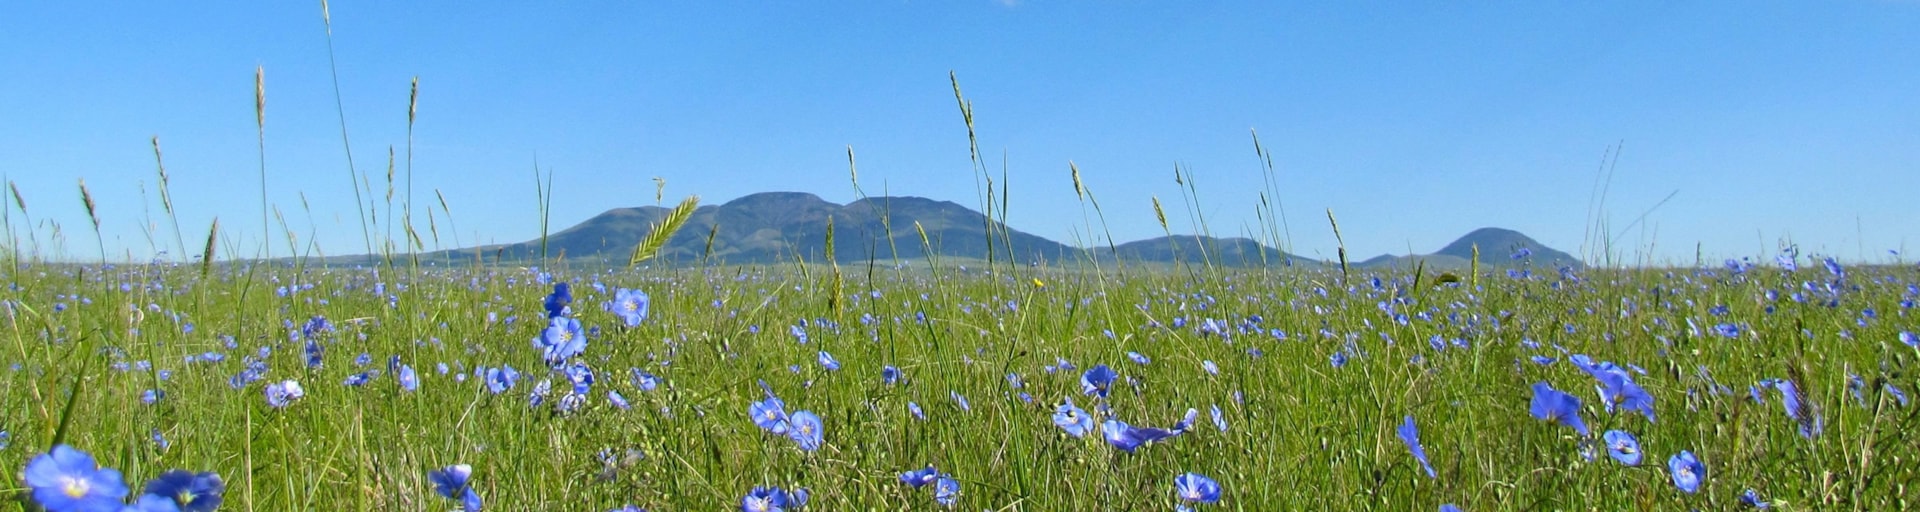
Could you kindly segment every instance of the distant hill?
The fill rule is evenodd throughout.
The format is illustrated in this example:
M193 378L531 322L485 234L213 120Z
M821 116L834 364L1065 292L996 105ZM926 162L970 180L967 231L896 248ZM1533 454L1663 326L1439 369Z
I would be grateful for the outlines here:
M840 206L808 193L770 192L748 195L723 204L700 206L682 229L670 239L657 258L666 261L695 261L708 254L708 236L712 235L711 261L737 264L790 262L802 257L807 261L824 261L828 218L833 219L835 259L841 261L900 258L925 259L929 244L936 255L986 259L988 228L1007 235L1010 245L995 237L994 255L1023 263L1071 258L1079 249L988 221L984 215L951 202L914 197L871 197ZM670 209L656 206L613 209L547 237L547 252L552 256L564 251L569 259L596 259L624 263L635 245ZM471 258L476 250L490 258L523 259L539 258L540 240L454 251L453 258ZM920 229L926 232L925 244L920 237Z
M1584 263L1569 254L1546 246L1519 232L1501 228L1485 227L1470 232L1431 254L1398 256L1382 255L1359 262L1356 267L1411 268L1422 262L1429 268L1468 268L1473 260L1475 246L1479 249L1479 265L1487 267L1531 266L1545 268L1558 268L1562 266L1582 267Z
M1094 257L1107 262L1116 256L1130 262L1198 264L1207 260L1218 266L1320 268L1334 263L1286 253L1251 239L1174 235L1083 249L1010 228L956 203L909 196L871 197L839 205L805 192L764 192L746 196L721 204L700 206L680 231L670 238L655 260L667 264L689 264L707 257L712 264L758 264L824 261L828 220L833 219L835 260L843 263L898 258L908 261L925 260L930 249L937 258L987 259L987 230L1005 234L1009 245L997 234L992 247L996 259L1021 263L1073 264ZM548 236L545 254L565 257L570 261L624 264L635 246L670 209L656 206L614 208ZM1480 246L1483 266L1498 266L1525 263L1538 266L1580 265L1576 259L1511 230L1483 227L1431 254L1420 256L1383 255L1357 263L1360 268L1410 268L1420 260L1430 267L1466 267L1474 243ZM532 261L540 258L540 239L522 242L443 251L429 256L471 261L478 255L490 261ZM373 262L373 258L363 255L327 259L336 264ZM1518 261L1509 256L1526 247L1532 255Z
M1129 242L1115 246L1112 250L1126 261L1168 262L1185 261L1192 263L1210 261L1217 265L1240 267L1283 266L1318 267L1322 265L1320 261L1286 253L1248 238L1220 238L1185 235L1176 235Z

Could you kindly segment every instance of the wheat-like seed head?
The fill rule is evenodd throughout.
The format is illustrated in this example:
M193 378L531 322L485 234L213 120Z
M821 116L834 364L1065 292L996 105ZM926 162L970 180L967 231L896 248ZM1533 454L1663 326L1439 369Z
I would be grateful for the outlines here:
M24 201L23 196L15 182L9 180L8 185L11 191L14 200L17 207L24 213L27 211L27 207Z
M629 260L629 268L636 266L642 261L655 257L673 235L685 225L698 206L699 196L690 196L668 212L663 219L652 226L648 235L637 244Z
M202 254L202 267L201 272L203 277L208 274L215 256L215 252L219 222L217 217L213 220Z
M1077 166L1074 162L1070 161L1069 163L1073 185L1077 197L1083 200L1085 199L1084 189Z
M1158 222L1164 231L1169 229L1165 215L1162 207L1156 196L1152 196L1152 204L1155 215Z
M264 68L261 66L256 66L256 79L255 83L256 87L256 118L257 126L263 129L264 125L264 108L265 104L264 85Z
M79 187L84 206L95 229L97 230L100 224L96 211L95 203L83 178L79 180Z
M409 109L408 124L410 127L415 123L417 112L417 106L418 88L419 78L416 76L412 78L410 95L409 100Z

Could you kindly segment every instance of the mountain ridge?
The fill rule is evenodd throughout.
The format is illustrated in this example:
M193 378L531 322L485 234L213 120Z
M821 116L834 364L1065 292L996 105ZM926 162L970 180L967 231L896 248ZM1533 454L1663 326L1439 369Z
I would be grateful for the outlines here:
M1210 264L1234 267L1289 266L1316 268L1338 264L1289 253L1249 238L1196 235L1169 235L1083 249L1011 228L955 202L912 196L872 196L838 205L806 192L762 192L699 207L661 249L655 260L671 263L758 264L825 261L828 223L832 220L834 260L841 262L894 259L964 258L985 259L990 248L995 259L1026 264L1067 264L1094 258L1104 261ZM1427 255L1382 255L1352 264L1360 268L1401 267L1423 262L1428 267L1466 267L1475 244L1479 245L1482 266L1538 264L1582 266L1578 259L1509 229L1482 227ZM545 248L549 256L624 264L636 243L671 210L660 206L615 207L545 237ZM539 260L541 239L440 251L429 254L454 259ZM990 229L995 235L990 247L986 237ZM1530 254L1512 258L1523 249Z

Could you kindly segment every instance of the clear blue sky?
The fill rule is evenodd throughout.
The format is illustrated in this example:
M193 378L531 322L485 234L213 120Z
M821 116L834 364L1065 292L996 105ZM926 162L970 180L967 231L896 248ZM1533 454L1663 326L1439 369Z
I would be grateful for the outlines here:
M1353 256L1432 251L1477 226L1511 227L1568 252L1581 249L1597 167L1610 144L1625 143L1603 213L1618 230L1673 191L1673 199L1619 239L1627 256L1649 245L1660 260L1691 263L1697 244L1709 258L1769 254L1782 239L1849 259L1886 260L1888 249L1920 249L1920 5L1898 1L1768 2L1624 2L1320 3L947 1L943 2L541 2L525 4L336 2L331 8L340 90L357 166L383 195L388 147L405 153L408 80L422 83L413 165L415 200L424 206L437 188L448 197L461 242L515 242L538 236L533 166L555 171L555 230L609 209L654 203L654 176L665 178L667 202L695 193L712 205L758 191L806 191L838 203L852 200L844 148L856 149L864 189L978 204L965 133L947 78L954 71L975 108L981 148L996 175L1006 157L1014 228L1061 240L1086 239L1067 168L1074 161L1102 203L1114 237L1124 241L1158 235L1149 200L1158 195L1179 232L1191 231L1172 175L1176 162L1193 171L1205 212L1217 235L1253 229L1260 175L1248 131L1256 128L1274 157L1295 253L1331 258L1335 245L1323 212L1334 209ZM0 171L19 185L34 219L59 222L68 257L92 259L94 243L74 185L85 178L100 204L110 257L143 259L175 245L158 200L149 136L162 141L187 245L198 247L213 216L247 255L257 254L262 238L253 97L253 69L266 69L268 198L304 238L314 233L327 254L363 253L318 2L145 3L0 2ZM287 252L275 226L273 254ZM455 235L441 218L443 247Z

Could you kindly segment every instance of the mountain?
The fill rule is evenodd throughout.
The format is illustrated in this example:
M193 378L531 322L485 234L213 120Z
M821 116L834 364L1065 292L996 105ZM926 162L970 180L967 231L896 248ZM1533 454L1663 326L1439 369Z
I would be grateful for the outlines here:
M699 206L681 230L671 237L655 259L667 264L700 262L704 256L712 264L762 264L825 260L828 224L831 219L835 260L843 263L898 258L907 261L924 261L930 249L937 258L987 259L989 229L996 233L992 247L997 260L1024 263L1074 264L1091 256L1110 262L1116 255L1127 262L1206 262L1229 267L1285 266L1319 268L1336 263L1290 254L1249 239L1183 235L1165 236L1084 250L1007 227L971 209L951 202L908 196L869 197L841 205L801 192L767 192L745 196L722 204ZM546 254L577 261L624 265L634 247L671 209L655 206L612 209L546 237ZM1431 254L1422 256L1381 256L1354 264L1362 268L1411 268L1421 260L1429 267L1467 267L1473 244L1480 245L1482 266L1501 266L1523 261L1536 266L1580 265L1576 259L1511 230L1483 227ZM540 259L541 240L452 250L431 255L432 259L530 261ZM371 262L371 256L329 258L335 263ZM1508 256L1525 247L1532 255L1521 261Z
M990 222L984 215L951 202L914 197L870 197L839 206L809 193L770 192L748 195L723 204L698 207L683 228L670 239L657 258L668 261L692 262L707 255L710 234L712 261L738 264L791 262L797 258L824 262L829 218L833 227L833 250L837 261L899 258L910 260L925 258L929 245L939 257L987 258L987 229L995 229L994 250L997 257L1023 262L1069 260L1079 249ZM671 209L648 206L613 209L547 237L547 254L565 253L569 259L593 259L624 263L635 245ZM454 251L451 257L472 259L476 250L490 258L527 259L539 257L540 240Z
M1584 263L1569 254L1546 246L1519 232L1502 228L1484 227L1468 233L1431 254L1402 256L1386 255L1377 256L1355 264L1360 267L1411 268L1423 262L1428 268L1465 268L1472 265L1476 245L1479 250L1479 265L1487 267L1506 267L1524 265L1545 268L1557 268L1563 266L1582 267Z
M1220 238L1201 236L1179 235L1154 238L1124 243L1111 248L1125 261L1169 262L1184 261L1191 263L1210 261L1217 265L1238 267L1282 266L1318 267L1322 265L1320 261L1285 253L1247 238ZM1104 254L1108 251L1095 251Z

